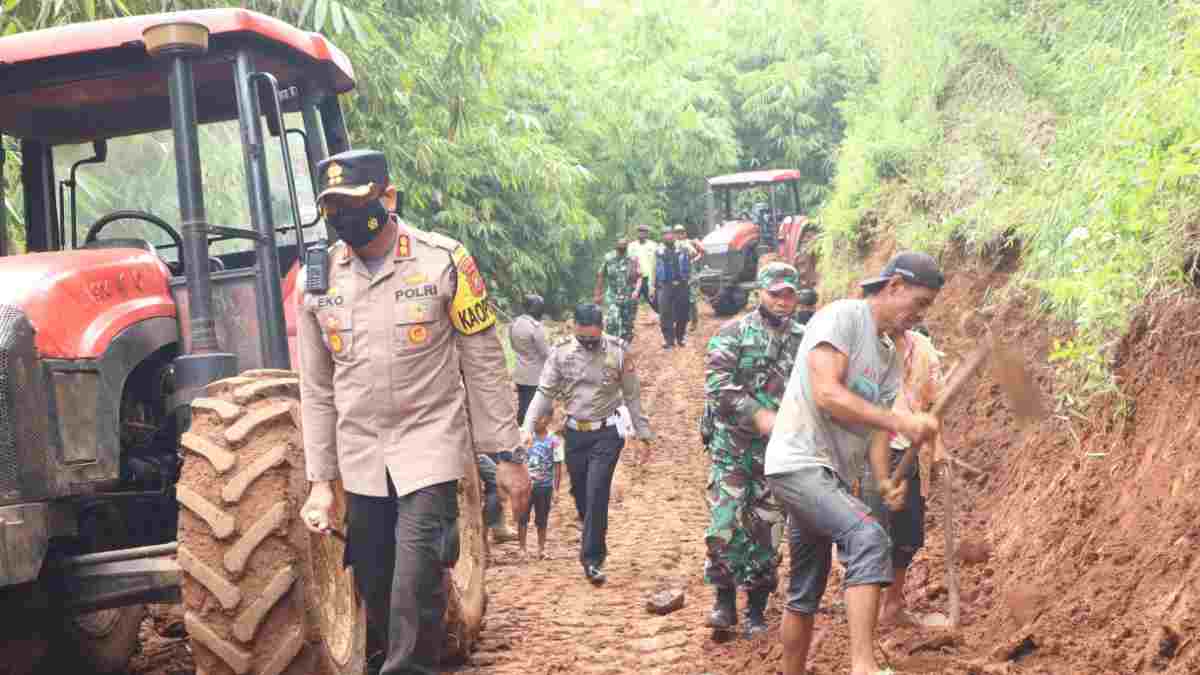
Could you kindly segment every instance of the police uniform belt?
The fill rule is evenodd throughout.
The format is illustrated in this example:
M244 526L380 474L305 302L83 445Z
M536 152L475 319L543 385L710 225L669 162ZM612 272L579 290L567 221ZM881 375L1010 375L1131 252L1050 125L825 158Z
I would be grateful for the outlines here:
M614 414L603 420L593 421L580 420L569 416L566 421L566 426L573 430L586 432L599 430L606 427L615 426L619 423L620 419L619 414Z

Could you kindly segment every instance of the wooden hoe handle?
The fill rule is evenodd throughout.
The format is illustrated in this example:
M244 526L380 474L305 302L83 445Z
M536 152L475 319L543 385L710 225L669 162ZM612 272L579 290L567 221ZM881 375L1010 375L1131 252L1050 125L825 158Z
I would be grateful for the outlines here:
M945 410L949 404L964 387L966 382L982 366L991 350L992 346L990 340L985 339L952 374L947 385L943 390L931 409L929 414L940 421ZM897 482L908 473L916 457L917 446L913 445L908 448L896 469L892 474L891 481Z

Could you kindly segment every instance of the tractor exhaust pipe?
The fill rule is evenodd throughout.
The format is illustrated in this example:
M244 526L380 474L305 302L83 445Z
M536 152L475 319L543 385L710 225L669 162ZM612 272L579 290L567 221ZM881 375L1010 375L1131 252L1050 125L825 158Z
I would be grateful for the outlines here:
M147 51L153 56L166 58L169 62L168 83L176 165L183 249L180 254L184 265L188 296L188 315L185 328L185 354L175 361L176 387L182 401L190 401L196 391L215 380L235 374L237 369L236 355L219 351L214 319L208 249L208 231L202 185L193 67L193 59L206 53L208 45L208 29L199 23L179 22L150 26L143 33Z

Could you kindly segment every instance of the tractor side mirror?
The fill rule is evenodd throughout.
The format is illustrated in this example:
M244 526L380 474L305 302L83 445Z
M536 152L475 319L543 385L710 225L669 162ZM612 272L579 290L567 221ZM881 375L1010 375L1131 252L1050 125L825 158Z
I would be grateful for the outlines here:
M93 142L94 157L92 158L97 162L105 162L107 158L107 139L100 139Z
M284 131L284 123L276 113L282 110L286 103L299 97L299 90L295 85L278 90L278 95L279 108L273 105L267 104L260 106L266 118L266 124L269 132L272 137L279 138Z
M280 138L282 131L282 121L275 113L275 106L264 106L263 110L266 120L266 124L269 134L275 138Z

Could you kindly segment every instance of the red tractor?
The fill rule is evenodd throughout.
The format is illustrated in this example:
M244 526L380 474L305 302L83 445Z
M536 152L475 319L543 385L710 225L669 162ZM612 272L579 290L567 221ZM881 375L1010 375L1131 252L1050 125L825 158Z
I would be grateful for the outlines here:
M805 284L815 284L815 264L809 245L817 230L816 226L799 212L799 181L802 175L796 170L763 170L723 175L708 179L710 232L703 239L703 261L698 277L699 289L718 315L732 315L744 307L755 284L760 261L771 255L796 266Z
M356 84L347 56L321 36L240 8L99 20L0 38L0 149L0 166L18 160L26 252L17 255L0 236L0 610L0 673L34 673L46 656L69 672L120 673L136 647L146 602L182 602L199 673L362 673L366 650L362 607L342 566L343 542L307 533L296 514L307 493L299 424L297 375L290 368L300 258L327 245L327 234L312 203L316 162L350 147L338 97ZM477 476L471 471L461 485L464 552L451 589L451 651L462 656L477 636L483 611L483 532ZM0 233L9 231L1 202Z

